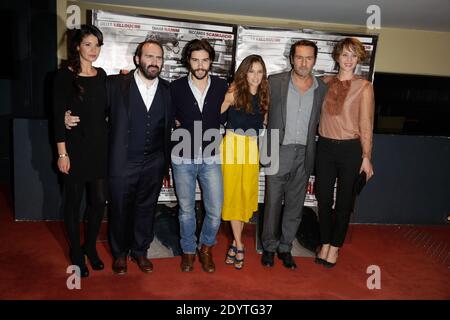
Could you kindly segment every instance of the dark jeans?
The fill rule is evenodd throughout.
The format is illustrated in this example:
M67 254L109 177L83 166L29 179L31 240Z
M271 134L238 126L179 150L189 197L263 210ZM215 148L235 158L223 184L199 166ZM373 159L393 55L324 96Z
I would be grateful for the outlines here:
M358 175L362 162L362 151L359 139L347 140L336 140L320 137L318 142L316 160L316 195L318 202L321 242L323 244L330 244L336 247L341 247L344 242L355 200L355 196L353 191L355 182ZM337 178L336 202L333 218L333 197L336 178Z
M88 202L87 217L87 226L84 246L89 255L96 256L96 240L98 235L102 220L106 212L107 188L107 184L106 179L99 179L91 181L77 181L73 179L65 179L64 189L65 193L64 218L68 238L71 251L71 259L73 264L81 265L83 256L80 241L80 206L84 189L87 187L87 198Z

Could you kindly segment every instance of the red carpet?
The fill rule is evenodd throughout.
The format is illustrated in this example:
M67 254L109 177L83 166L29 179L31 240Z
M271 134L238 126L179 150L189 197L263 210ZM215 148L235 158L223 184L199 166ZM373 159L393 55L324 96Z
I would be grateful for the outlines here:
M245 229L245 240L247 251L244 269L240 271L224 264L223 260L228 242L228 231L225 224L218 237L218 243L213 251L217 269L214 274L207 274L202 271L198 260L195 265L195 271L189 274L182 273L179 269L180 258L153 259L154 272L150 274L141 273L134 263L129 262L128 274L124 276L113 275L110 266L112 262L107 242L103 241L98 242L99 254L107 265L104 271L91 271L90 277L81 279L81 290L70 290L66 288L68 257L62 222L14 222L9 190L3 187L0 192L0 299L206 299L276 299L290 300L313 299L450 299L450 226L419 226L353 225L350 238L341 251L338 263L334 269L327 269L314 263L312 258L295 257L299 268L294 271L286 270L276 258L274 269L266 269L260 265L260 255L255 252L254 224ZM381 273L381 289L368 290L367 285L367 268L372 265L379 266Z

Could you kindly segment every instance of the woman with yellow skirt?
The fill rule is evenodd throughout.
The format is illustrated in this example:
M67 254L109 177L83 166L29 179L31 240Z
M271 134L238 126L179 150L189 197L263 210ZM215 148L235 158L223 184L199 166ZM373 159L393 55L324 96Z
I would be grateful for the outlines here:
M222 166L224 189L224 202L222 212L222 219L230 222L233 234L233 240L226 254L225 264L233 265L236 269L243 269L245 248L242 239L242 233L244 226L251 218L253 214L258 208L259 157L258 148L258 133L263 129L269 104L269 91L266 68L263 59L258 55L250 55L243 60L235 74L235 78L226 95L221 108L222 113L227 112L226 133L221 145Z

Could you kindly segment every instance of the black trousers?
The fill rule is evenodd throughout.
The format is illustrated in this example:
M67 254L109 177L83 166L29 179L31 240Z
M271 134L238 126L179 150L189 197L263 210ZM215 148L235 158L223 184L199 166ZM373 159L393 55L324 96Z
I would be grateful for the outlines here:
M64 212L64 222L66 227L68 240L71 250L70 256L73 264L81 265L83 261L83 253L81 249L80 238L80 208L83 192L86 186L88 204L87 215L87 225L84 243L84 247L89 255L94 257L97 255L96 250L96 240L98 235L102 220L106 213L107 205L107 184L106 179L98 179L90 181L84 181L66 177L64 180L64 191L65 195Z
M339 247L343 245L348 228L350 217L354 207L355 195L353 190L362 162L362 149L359 139L347 140L336 140L319 137L316 159L316 197L318 201L319 220L320 224L321 243ZM334 186L337 178L337 184L335 210L333 216L333 202Z
M128 160L124 175L120 177L110 177L111 203L111 213L109 223L109 231L111 248L114 258L125 257L129 254L134 257L145 256L154 236L153 226L157 202L162 185L163 180L165 160L163 152L157 152L139 159Z

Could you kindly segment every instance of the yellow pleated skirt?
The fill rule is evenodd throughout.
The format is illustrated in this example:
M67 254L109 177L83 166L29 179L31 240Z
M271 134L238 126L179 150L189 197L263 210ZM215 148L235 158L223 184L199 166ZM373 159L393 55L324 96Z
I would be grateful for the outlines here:
M246 222L250 220L253 214L258 208L258 193L259 171L259 157L257 137L238 135L228 130L220 146L221 154L224 189L224 199L222 213L222 219L226 221L235 220Z

